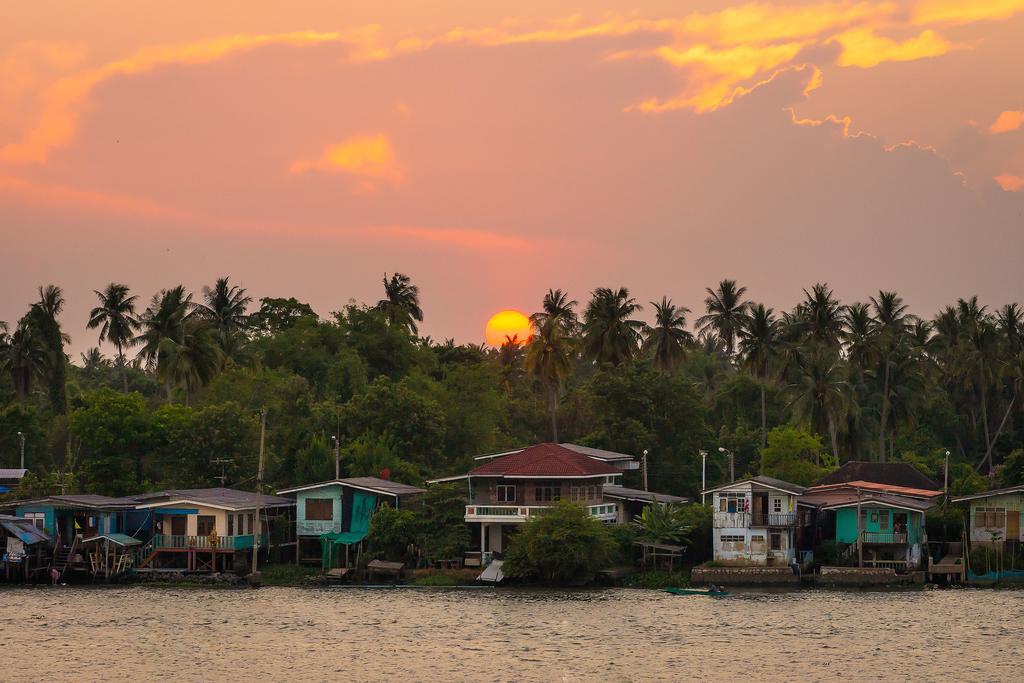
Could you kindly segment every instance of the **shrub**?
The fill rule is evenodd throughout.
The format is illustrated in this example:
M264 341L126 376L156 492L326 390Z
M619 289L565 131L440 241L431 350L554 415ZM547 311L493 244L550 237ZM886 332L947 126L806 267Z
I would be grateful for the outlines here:
M599 570L610 565L616 557L616 541L609 527L589 515L581 506L561 500L547 513L527 520L520 533L514 536L505 558L503 572L507 577L537 580L550 585L581 585L591 581Z
M660 589L670 587L688 587L690 584L690 578L688 574L677 572L653 571L646 571L630 575L624 579L623 585L629 588L652 589Z

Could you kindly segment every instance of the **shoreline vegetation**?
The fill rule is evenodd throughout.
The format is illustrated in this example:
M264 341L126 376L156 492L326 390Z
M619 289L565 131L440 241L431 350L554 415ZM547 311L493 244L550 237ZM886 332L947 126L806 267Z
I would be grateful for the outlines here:
M644 472L626 471L623 484L699 500L701 487L759 474L806 486L849 460L907 463L947 486L953 496L1024 483L1024 309L1014 302L993 308L968 295L933 313L916 316L896 292L881 290L861 301L840 302L826 282L811 285L791 310L774 310L729 278L687 298L696 312L666 296L644 305L625 288L598 287L581 303L560 289L549 289L532 315L532 338L509 337L499 348L435 339L419 334L427 313L411 277L385 273L380 301L344 304L325 314L294 298L253 298L225 276L197 295L177 284L145 300L116 281L96 290L87 330L69 330L61 323L66 300L60 286L43 286L22 319L0 326L0 467L29 470L0 494L7 501L73 492L117 496L147 491L224 486L250 491L257 489L257 455L263 452L262 493L341 476L375 476L415 485L474 467L473 456L534 443L568 442L646 457ZM613 531L578 522L572 543L555 543L528 523L506 555L508 577L553 585L590 584L605 567L630 562L627 551L638 537L660 534L654 519L648 528L623 525ZM464 492L431 485L423 511L383 508L372 518L371 555L418 566L461 556L471 545L463 520ZM710 510L698 504L686 506L686 542L686 562L697 566L710 558ZM959 541L965 513L949 508L928 517L928 538ZM69 334L94 334L99 346L74 359L68 357ZM284 570L272 570L268 581L294 581ZM436 584L447 580L437 573L420 580ZM634 580L653 586L654 576Z

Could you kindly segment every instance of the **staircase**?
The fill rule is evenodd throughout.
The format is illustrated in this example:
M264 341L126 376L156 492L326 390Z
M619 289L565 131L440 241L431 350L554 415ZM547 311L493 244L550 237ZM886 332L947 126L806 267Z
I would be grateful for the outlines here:
M76 535L70 547L64 547L61 545L56 546L54 552L52 560L52 568L56 569L58 573L58 579L62 580L68 568L78 546L79 539Z
M152 539L141 548L139 556L145 558L138 564L138 568L146 568L156 556L158 552L155 546L155 539Z

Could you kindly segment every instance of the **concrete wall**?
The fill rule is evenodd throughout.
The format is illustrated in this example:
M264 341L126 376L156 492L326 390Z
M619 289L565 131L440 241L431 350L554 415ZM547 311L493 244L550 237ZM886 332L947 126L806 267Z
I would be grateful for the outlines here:
M696 567L692 570L691 577L692 583L700 585L711 583L719 585L799 585L800 577L792 572L788 567L783 568L767 567Z

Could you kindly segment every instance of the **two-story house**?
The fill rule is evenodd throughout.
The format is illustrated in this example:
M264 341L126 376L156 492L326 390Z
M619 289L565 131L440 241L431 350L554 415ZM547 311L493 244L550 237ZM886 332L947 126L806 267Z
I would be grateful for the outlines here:
M361 542L368 533L370 518L380 503L386 503L396 508L404 507L425 491L421 488L375 477L353 477L291 487L278 491L281 496L296 496L296 561L300 563L322 563L325 569L340 563L343 556L335 552L334 545L348 546Z
M712 494L713 520L713 543L714 561L729 565L782 566L791 563L796 555L794 533L797 517L797 499L805 491L804 487L766 476L757 476L704 491L705 495Z

